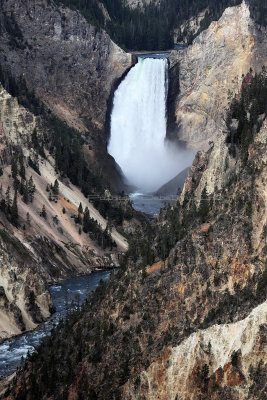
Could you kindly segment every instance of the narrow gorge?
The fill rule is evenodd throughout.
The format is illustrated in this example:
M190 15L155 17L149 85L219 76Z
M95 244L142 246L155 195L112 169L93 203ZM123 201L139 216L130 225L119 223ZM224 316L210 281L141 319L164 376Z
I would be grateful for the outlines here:
M0 5L0 342L0 371L5 377L0 380L0 400L266 400L267 393L267 55L266 6L262 0L224 0L218 3L195 0L177 4L175 0L148 1L94 0L87 2L72 0L5 0ZM18 354L25 355L27 345L30 352L19 365ZM167 52L149 52L158 46Z

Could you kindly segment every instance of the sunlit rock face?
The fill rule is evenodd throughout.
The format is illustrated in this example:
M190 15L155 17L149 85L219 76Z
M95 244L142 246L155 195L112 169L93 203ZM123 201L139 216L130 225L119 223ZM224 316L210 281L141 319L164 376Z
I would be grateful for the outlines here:
M259 72L266 63L266 56L262 50L266 48L267 42L266 30L262 27L258 27L251 18L248 6L243 2L240 6L227 8L219 21L212 22L208 29L202 32L186 50L173 50L169 59L170 65L170 82L174 81L177 91L173 90L173 94L168 108L173 109L174 117L174 124L169 128L168 135L172 138L184 141L194 149L208 148L209 140L218 140L225 129L224 119L222 117L228 105L229 98L238 92L242 81L242 74L246 74L250 68ZM177 82L177 72L179 68L179 82Z
M261 361L266 361L266 333L267 301L253 310L244 320L231 324L215 325L206 330L201 330L193 334L178 346L166 351L162 358L155 362L145 371L141 373L139 391L131 382L125 385L125 400L154 399L165 400L191 400L198 399L197 395L204 389L205 384L202 373L204 365L208 366L209 373L213 378L205 385L214 387L213 397L204 397L216 399L225 398L222 391L226 385L230 388L224 395L228 395L230 399L244 399L253 398L253 391L249 391L249 386L253 384L253 373Z
M208 29L202 32L186 50L173 51L169 59L170 67L170 94L168 100L169 111L173 114L169 114L167 136L172 139L185 142L187 146L197 150L207 150L210 146L213 150L209 158L209 166L201 176L200 184L196 190L196 194L199 198L204 187L211 193L216 187L221 188L224 182L236 167L234 160L228 159L228 151L225 141L225 135L227 130L225 122L227 108L234 95L239 93L243 76L247 74L251 67L256 73L261 71L263 65L266 65L266 56L263 50L267 45L267 37L266 30L262 27L257 26L251 18L248 6L243 2L240 6L232 7L226 9L219 21L212 22ZM229 162L230 166L228 172L224 174L225 166Z

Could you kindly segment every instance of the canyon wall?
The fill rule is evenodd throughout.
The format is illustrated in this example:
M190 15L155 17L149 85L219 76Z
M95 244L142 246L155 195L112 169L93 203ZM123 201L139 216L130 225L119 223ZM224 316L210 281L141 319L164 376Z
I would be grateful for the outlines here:
M28 89L33 91L55 114L77 130L89 132L92 154L88 159L93 164L99 164L103 167L109 178L113 173L113 180L119 187L120 178L112 158L106 153L106 146L108 133L105 125L109 116L110 96L120 78L132 66L132 56L126 53L117 46L103 30L98 31L94 26L89 25L79 12L61 7L57 7L54 3L41 0L14 1L10 0L1 3L0 27L1 31L0 40L0 64L3 70L9 71L16 80L25 79Z
M169 124L168 135L170 139L184 141L190 147L196 150L207 149L209 141L215 141L219 140L226 128L224 118L230 99L239 91L242 80L242 75L248 73L251 67L255 72L260 72L263 65L266 65L266 56L262 50L267 47L267 38L266 29L256 25L251 18L248 5L244 1L240 6L232 7L226 9L219 21L212 22L208 29L201 33L188 48L181 50L173 50L169 59L170 67L170 81L171 91L168 102L170 111L173 115L169 115ZM179 70L179 82L177 76Z
M0 83L0 119L1 201L5 202L8 198L11 204L15 196L15 185L18 191L17 204L19 217L17 226L12 225L3 212L4 202L1 207L0 216L2 239L1 250L3 254L0 277L1 302L0 339L34 328L40 321L48 317L53 308L47 284L78 274L89 273L96 269L118 265L118 254L127 250L127 240L113 228L109 228L112 237L118 249L105 251L74 222L81 202L83 210L88 207L91 218L98 222L100 230L104 231L108 223L75 185L58 171L54 155L47 147L40 155L37 143L48 143L50 135L49 115L55 115L87 139L81 150L91 171L101 171L104 184L116 190L123 186L120 172L106 150L112 94L120 80L133 63L132 56L119 48L104 31L89 25L79 12L59 6L53 2L41 0L14 1L8 0L0 4L0 61L1 79L5 81L5 89ZM18 184L14 181L11 163L22 153L25 175ZM33 178L35 192L33 201L24 201L21 188ZM59 183L59 192L55 197L51 188L57 178ZM21 99L25 94L32 103L21 105ZM19 249L18 257L11 256L15 248ZM46 107L46 114L37 108ZM44 206L46 214L45 218L41 214ZM19 99L12 96L13 92L17 93ZM35 105L38 98L39 106Z
M97 221L102 230L106 228L107 222L82 193L80 189L72 184L66 177L62 179L57 169L53 156L46 151L42 156L37 152L32 143L34 132L37 136L37 140L41 143L47 132L45 121L39 116L32 114L29 110L18 104L17 99L13 97L0 85L0 156L2 172L0 179L1 188L0 193L1 202L7 201L7 192L12 203L15 191L11 165L15 155L22 152L25 169L25 180L21 179L21 184L29 181L32 176L35 189L33 201L27 200L18 191L17 204L19 217L17 226L12 225L3 212L3 204L0 211L1 239L1 250L2 254L0 274L1 306L0 339L35 327L37 323L48 317L52 308L51 298L48 289L48 284L78 274L90 273L96 269L118 265L118 252L127 250L127 241L113 227L110 234L119 248L112 251L104 250L84 232L76 225L74 217L78 215L78 209L80 202L84 208L88 207L91 217ZM52 195L51 187L57 178L59 183L59 191L57 196ZM29 163L29 159L38 160L39 174ZM31 307L36 311L30 313L29 297L31 290L34 294ZM46 210L45 219L41 214L43 206Z

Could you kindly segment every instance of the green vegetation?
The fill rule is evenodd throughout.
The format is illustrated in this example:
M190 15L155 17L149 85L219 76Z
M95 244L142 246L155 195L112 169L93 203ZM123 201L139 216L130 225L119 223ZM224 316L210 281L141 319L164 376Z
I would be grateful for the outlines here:
M91 219L88 207L85 208L83 216L83 220L81 217L82 212L82 208L81 203L78 211L78 215L76 219L76 223L82 223L83 227L83 231L86 233L89 233L90 238L96 242L97 242L100 247L104 249L108 248L109 246L111 250L114 247L116 247L116 243L112 240L111 234L108 224L104 232L101 228L98 222L92 218Z
M267 75L264 66L260 74L252 75L252 71L244 77L240 94L233 99L228 110L226 120L229 132L226 138L226 143L228 143L230 153L235 157L239 152L244 166L247 163L249 146L253 143L255 133L259 131L262 125L263 120L260 116L267 112ZM236 121L237 127L232 126L233 121Z
M58 4L62 3L67 6L79 10L89 22L98 28L104 28L115 42L123 48L131 50L164 50L173 48L173 29L178 27L186 20L207 8L208 10L203 21L202 20L200 31L207 28L211 21L219 19L226 7L242 3L241 0L223 0L219 2L215 2L212 0L188 0L184 2L177 2L177 0L169 0L161 1L158 7L153 4L144 6L143 11L139 8L135 9L131 9L123 4L123 0L101 0L109 14L110 20L105 22L104 17L97 0L55 0ZM184 31L184 36L188 33ZM194 40L192 35L191 40Z

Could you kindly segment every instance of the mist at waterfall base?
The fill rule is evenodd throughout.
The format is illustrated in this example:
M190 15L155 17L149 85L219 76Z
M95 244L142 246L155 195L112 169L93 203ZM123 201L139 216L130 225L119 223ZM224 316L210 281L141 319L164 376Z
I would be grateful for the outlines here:
M166 104L168 80L168 66L166 58L139 58L137 63L129 72L116 91L114 97L111 119L111 132L108 150L121 168L128 184L133 186L142 193L152 193L175 176L192 162L193 156L191 151L177 148L166 140Z

